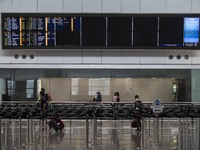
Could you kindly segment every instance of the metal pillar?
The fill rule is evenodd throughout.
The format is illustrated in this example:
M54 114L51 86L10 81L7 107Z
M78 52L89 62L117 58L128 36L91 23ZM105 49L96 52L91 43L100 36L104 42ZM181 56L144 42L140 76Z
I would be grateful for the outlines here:
M154 137L153 135L154 138L154 142L155 146L158 146L159 140L159 119L160 118L156 117L154 119Z
M147 120L144 116L142 119L142 123L141 136L141 149L146 149L147 147L147 143L145 139L146 133L146 125L147 127L146 122L147 124L146 120Z
M2 129L1 128L1 115L0 118L0 134ZM0 136L0 150L1 150L1 144L2 146L1 141L1 133Z
M200 137L199 139L200 133L200 127L199 129L200 125L199 127L200 119L200 118L197 118L197 119L196 123L197 121L196 126L196 133L197 131L196 138L196 148L199 149L200 149L199 143L200 141Z
M21 126L22 128L21 121L21 115L19 118L19 149L21 149Z
M29 125L30 127L29 123L29 119L27 119L27 145L29 145L29 142L30 138L29 140L30 136L29 138L30 134L30 130Z
M95 150L96 149L96 145L97 133L97 120L95 116L94 115L93 124L93 149Z
M88 148L89 144L89 123L87 115L86 117L85 130L85 149L88 149L89 147Z

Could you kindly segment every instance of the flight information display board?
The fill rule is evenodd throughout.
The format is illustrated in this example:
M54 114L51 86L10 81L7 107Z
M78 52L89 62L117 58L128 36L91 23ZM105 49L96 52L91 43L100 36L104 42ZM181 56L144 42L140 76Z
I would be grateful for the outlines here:
M23 17L15 16L4 16L3 19L3 31L2 29L3 37L3 43L2 41L3 48L9 47L10 48L14 47L19 48L27 48L31 47L38 48L46 47L46 48L50 47L66 45L73 45L73 42L63 41L67 38L65 38L65 34L69 34L72 38L74 33L76 35L80 35L80 17L66 17L54 16L56 17L42 16L39 17L35 16L28 16ZM78 36L77 39L72 39L78 41L76 45L80 45L80 36Z
M126 49L200 49L200 14L126 14L48 14L42 13L38 14L30 13L19 14L15 13L1 13L2 31L2 48L5 49L86 49L84 48L92 49L119 49L117 48Z

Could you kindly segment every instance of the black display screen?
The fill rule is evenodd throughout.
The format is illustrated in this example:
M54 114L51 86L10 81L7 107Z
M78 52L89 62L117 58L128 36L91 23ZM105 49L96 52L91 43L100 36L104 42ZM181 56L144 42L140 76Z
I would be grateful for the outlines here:
M2 49L55 49L114 49L181 49L200 49L199 39L200 35L200 14L44 14L46 13L35 14L25 13L21 14L13 13L1 13L2 29Z
M105 47L106 45L106 17L82 17L82 46L100 46Z
M135 17L133 23L134 21L133 28L133 46L140 47L155 47L157 46L158 34L158 17Z
M182 17L160 17L159 22L159 46L164 46L179 47L183 47L183 31L184 33L183 27L184 23L184 18Z
M108 17L108 41L107 39L108 46L118 46L123 47L132 46L132 17Z

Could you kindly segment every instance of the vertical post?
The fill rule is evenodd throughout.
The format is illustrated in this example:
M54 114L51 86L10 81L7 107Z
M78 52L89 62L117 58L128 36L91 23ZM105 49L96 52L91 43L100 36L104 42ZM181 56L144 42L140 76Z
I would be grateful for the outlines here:
M21 115L19 118L19 149L21 149Z
M31 132L33 132L32 119L31 117L30 122L30 140L31 144L33 141L32 137L33 133Z
M71 141L72 137L71 139L72 135L72 131L71 128L72 124L71 119L70 117L70 150L71 148L72 143Z
M1 141L1 129L2 131L1 124L1 115L0 117L0 150L1 150L1 144L2 146Z
M180 125L178 125L178 131L179 131L179 134L178 134L178 150L182 150L181 146L182 147L182 133L181 133L181 126ZM180 119L179 119L180 120ZM180 121L179 122L180 122Z
M145 149L146 147L145 143L146 145L146 143L144 138L146 133L146 119L144 116L142 119L142 125L141 134L142 132L141 137L141 149Z
M159 140L159 129L158 120L159 122L158 116L155 116L154 121L154 137L155 145L158 146Z
M186 117L185 120L186 118L186 127L185 130L186 130L185 134L186 132L185 137L185 146L186 150L188 149L188 143L187 145L188 141L188 119L190 118Z
M94 115L93 124L93 149L95 150L96 148L96 143L97 129L97 121L95 116Z
M85 148L88 149L89 141L89 127L88 116L86 116L85 130L86 134L85 132Z
M43 131L43 136L46 136L46 128L47 130L46 122L46 118L43 118L43 129L44 133Z
M150 120L151 120L149 116L148 125L148 135L150 139L150 133L151 135L150 130L151 129Z
M181 118L183 119L183 124L182 122L183 126L182 128L183 130L183 137L182 135L183 141L183 150L185 149L185 144L186 140L185 142L186 132L186 126L185 122L186 124L185 117Z
M164 120L162 116L161 121L161 126L160 131L161 129L160 134L161 136L160 137L161 145L163 145L163 136L164 130L163 129L164 125L162 124L164 124Z
M43 118L41 118L40 121L40 146L41 150L43 150L43 144L44 146L43 141L43 126L44 128L43 123Z
M35 136L34 138L35 128L35 119L36 118L32 119L33 128L32 133L33 131L32 136L32 141L35 142Z
M199 149L200 148L199 144L200 138L199 139L200 133L199 125L200 121L200 118L197 118L197 119L196 123L197 121L196 125L196 133L197 131L196 138L196 148Z
M29 126L29 117L27 120L27 145L29 145L29 135L30 137L29 129L30 131Z

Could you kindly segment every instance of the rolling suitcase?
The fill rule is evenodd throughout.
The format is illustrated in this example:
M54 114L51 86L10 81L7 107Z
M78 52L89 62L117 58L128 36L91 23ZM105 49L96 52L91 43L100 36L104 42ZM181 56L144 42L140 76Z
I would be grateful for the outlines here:
M53 119L51 119L48 124L49 124L49 125L50 130L52 128L57 132L59 129L60 131L64 128L64 124L61 119L55 118Z
M134 118L131 123L131 127L134 128L136 128L138 123L139 123L140 120L138 118Z

